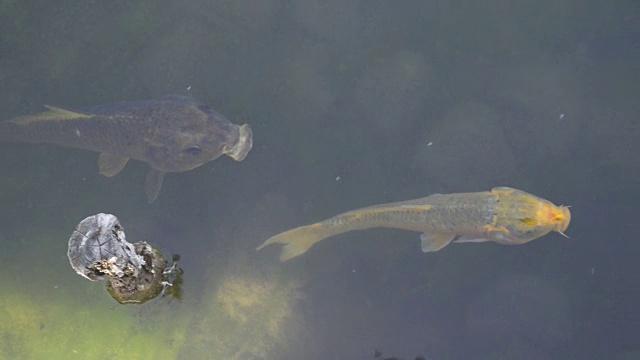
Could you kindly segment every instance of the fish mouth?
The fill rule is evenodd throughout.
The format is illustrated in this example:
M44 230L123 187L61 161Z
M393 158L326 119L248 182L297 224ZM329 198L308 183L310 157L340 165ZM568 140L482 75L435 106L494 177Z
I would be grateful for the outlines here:
M563 221L557 224L557 231L561 233L564 233L568 227L571 220L571 214L569 208L565 206L561 206L560 208L562 211L564 217Z
M244 124L237 129L239 130L238 139L233 148L225 149L225 154L237 161L242 161L248 154L252 147L252 131L248 124Z

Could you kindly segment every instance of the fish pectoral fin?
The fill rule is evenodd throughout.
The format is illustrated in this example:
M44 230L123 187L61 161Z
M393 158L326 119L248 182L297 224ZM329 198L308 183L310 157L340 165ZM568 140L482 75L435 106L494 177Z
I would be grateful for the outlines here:
M122 170L127 163L129 159L128 157L118 155L114 155L105 153L101 153L99 156L99 173L105 176L110 177L114 176Z
M474 243L485 242L492 241L489 239L480 237L466 236L461 236L455 240L454 241L454 242L459 243Z
M525 239L520 239L514 236L511 236L508 231L503 231L497 230L499 231L492 231L488 232L488 236L490 240L501 244L508 245L518 245L523 244L529 241Z
M433 252L437 251L441 249L448 244L454 239L455 235L448 234L434 233L435 234L422 233L420 239L421 237L421 246L423 252Z
M162 186L164 175L167 174L163 171L153 168L151 168L148 173L146 178L145 185L145 192L147 196L149 204L151 203L157 198L159 193Z

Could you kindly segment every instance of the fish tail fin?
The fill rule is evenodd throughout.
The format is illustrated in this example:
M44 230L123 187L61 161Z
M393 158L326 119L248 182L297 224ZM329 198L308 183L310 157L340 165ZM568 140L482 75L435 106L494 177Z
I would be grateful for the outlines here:
M257 251L268 245L276 243L284 245L280 255L280 260L284 262L285 261L305 253L307 251L316 243L334 234L329 232L328 233L323 225L319 223L300 227L281 233L270 238L257 248Z
M69 135L60 124L68 120L88 119L95 115L89 114L81 113L45 105L46 111L30 115L20 116L14 118L10 120L0 122L0 142L15 142L38 143L43 142L66 146L69 137L74 139L78 136L74 134Z

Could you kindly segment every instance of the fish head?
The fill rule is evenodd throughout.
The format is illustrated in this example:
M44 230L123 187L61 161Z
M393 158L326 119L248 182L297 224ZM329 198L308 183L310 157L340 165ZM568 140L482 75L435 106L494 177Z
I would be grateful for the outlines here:
M165 113L161 118L167 120L158 122L155 131L148 144L145 160L154 168L167 172L180 172L190 170L216 159L222 155L227 155L237 161L243 160L252 147L252 131L248 125L237 125L230 122L227 118L206 106L190 98L171 97L177 101L163 108Z
M552 231L557 232L566 237L564 233L568 227L571 220L571 214L568 206L559 206L555 205L549 201L538 197L520 190L510 189L512 191L498 192L494 191L497 195L498 204L496 208L496 217L497 225L506 230L502 236L515 243L524 243L535 239L547 234Z

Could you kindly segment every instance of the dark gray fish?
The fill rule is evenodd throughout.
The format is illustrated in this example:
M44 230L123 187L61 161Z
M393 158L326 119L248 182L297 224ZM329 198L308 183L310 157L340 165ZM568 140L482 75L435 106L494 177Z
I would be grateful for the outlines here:
M129 159L144 161L151 166L146 179L145 190L150 203L158 197L165 173L189 171L225 154L237 161L243 160L252 147L252 131L248 125L235 125L217 112L189 97L170 95L158 99L108 104L73 111L47 106L48 111L32 115L22 116L0 123L0 142L14 142L45 143L100 152L99 163L100 173L111 178L123 169Z

